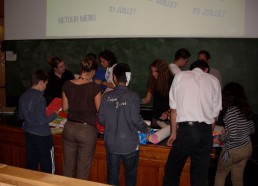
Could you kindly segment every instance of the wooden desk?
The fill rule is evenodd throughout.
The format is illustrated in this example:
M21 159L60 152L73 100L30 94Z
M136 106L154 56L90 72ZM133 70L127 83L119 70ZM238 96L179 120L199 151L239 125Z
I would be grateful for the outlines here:
M156 145L148 144L150 145L140 145L140 156L137 179L137 186L161 186L164 174L164 169L170 149L170 148L166 146ZM21 128L7 126L5 125L0 125L0 162L5 164L18 167L25 168L25 149L24 134ZM103 139L99 138L97 142L96 151L94 157L93 164L89 176L89 180L102 183L106 183L106 153ZM54 144L55 148L55 158L56 174L62 175L63 165L63 158L62 139L60 134L53 135ZM180 182L180 186L190 186L190 161L188 160L185 165L181 177ZM124 172L122 167L121 170L121 185L123 186L125 182L124 179Z
M61 176L44 173L36 171L33 171L21 168L10 166L5 166L2 164L0 164L0 185L9 185L13 186L17 185L28 186L61 186L65 185L74 186L105 186L106 184L99 183L88 181Z

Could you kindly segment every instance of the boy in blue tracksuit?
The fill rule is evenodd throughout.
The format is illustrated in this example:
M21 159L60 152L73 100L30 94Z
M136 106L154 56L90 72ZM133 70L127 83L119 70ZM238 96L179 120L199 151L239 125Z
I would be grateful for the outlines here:
M107 155L106 154L107 164L107 179L108 184L115 185L119 185L120 160L122 160L124 164L125 170L125 179L126 185L136 185L136 180L138 163L139 159L139 140L138 131L144 132L148 133L148 128L144 121L140 115L140 102L138 94L128 89L126 85L129 83L131 73L130 72L130 67L126 64L119 63L114 67L113 72L113 79L116 86L113 91L108 92L104 94L101 103L99 113L99 122L105 126L104 139L105 142Z

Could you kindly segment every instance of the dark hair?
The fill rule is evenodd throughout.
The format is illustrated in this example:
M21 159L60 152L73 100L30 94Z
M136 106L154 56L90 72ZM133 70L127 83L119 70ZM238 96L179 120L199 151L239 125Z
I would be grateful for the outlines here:
M61 58L54 56L53 56L48 59L48 63L51 67L52 68L57 68L59 63L61 63L63 60Z
M243 86L238 83L234 82L229 82L231 83L226 84L222 92L222 105L223 107L222 112L222 116L224 117L228 109L235 106L239 108L240 112L240 114L244 116L247 120L251 120L252 118L252 112L250 107L248 103L244 88Z
M87 57L91 57L95 59L96 61L97 59L97 57L95 53L89 53L86 55L86 59Z
M117 64L117 59L115 55L112 51L108 50L106 50L102 51L99 55L99 57L103 58L109 62L109 67L113 66L116 62Z
M89 72L93 70L97 70L98 66L98 62L97 64L96 59L93 58L95 57L87 57L83 59L80 63L81 71L85 72Z
M118 82L122 83L126 83L127 79L126 76L126 72L131 72L130 70L130 66L127 64L123 63L119 63L114 67L113 71L113 75L115 75Z
M209 52L205 50L200 50L198 53L198 57L200 54L204 54L205 55L207 60L211 59L211 56Z
M210 67L209 67L208 63L202 60L198 60L194 62L190 65L190 70L193 70L195 68L199 68L203 70L204 71L206 69L208 69L208 73L210 71Z
M150 71L148 83L148 88L152 93L157 90L161 95L166 96L168 95L170 87L170 83L172 82L172 76L169 70L167 62L161 59L156 59L151 63L150 67ZM157 70L158 74L158 78L156 79L152 76L151 67L155 67Z
M190 52L186 49L184 48L180 48L182 49L178 49L175 54L175 58L173 59L177 60L181 58L186 59L190 57L191 56Z
M39 82L40 81L44 80L42 81L44 82L48 81L49 76L48 76L47 72L43 71L45 70L39 69L37 70L36 70L32 73L31 78L31 84L33 85L37 85Z

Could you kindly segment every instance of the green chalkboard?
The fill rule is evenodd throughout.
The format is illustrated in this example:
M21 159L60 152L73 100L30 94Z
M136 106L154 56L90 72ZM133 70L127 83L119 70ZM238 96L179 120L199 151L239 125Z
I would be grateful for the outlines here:
M255 111L258 112L258 77L257 73L258 67L258 39L246 39L206 38L120 38L110 39L71 39L49 40L24 40L6 41L6 46L8 51L12 51L17 54L17 61L6 61L6 81L7 105L13 106L17 105L17 99L30 85L30 73L37 68L42 68L49 72L50 68L47 63L48 57L52 55L60 56L64 60L67 67L74 73L79 73L79 62L87 53L92 52L97 54L105 49L111 49L116 55L119 62L127 63L131 66L132 72L132 79L129 87L139 93L141 97L145 97L148 74L148 68L151 62L156 58L160 58L164 59L169 63L173 62L175 51L180 48L187 48L191 53L190 61L185 70L189 68L189 64L197 58L197 52L202 49L208 50L211 54L211 66L217 68L221 72L223 85L231 81L235 81L240 83L245 87L249 101Z

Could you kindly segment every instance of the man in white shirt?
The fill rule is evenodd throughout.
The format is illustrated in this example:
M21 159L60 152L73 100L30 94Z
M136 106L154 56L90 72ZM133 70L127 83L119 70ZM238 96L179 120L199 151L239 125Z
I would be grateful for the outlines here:
M184 48L180 48L182 49L178 49L175 54L174 61L174 62L168 65L169 69L173 76L177 74L179 72L181 72L181 68L182 68L187 65L188 60L191 55L189 51L186 49Z
M210 64L211 58L211 56L209 52L205 50L202 50L198 52L198 60L202 60L208 63L209 64ZM210 67L210 71L209 73L214 76L219 80L221 87L222 85L222 78L220 73L218 69Z
M221 88L218 79L207 73L209 68L208 64L203 61L197 61L192 64L193 70L191 71L184 71L179 73L175 76L170 90L169 97L171 112L171 134L167 142L167 146L172 146L166 165L163 183L164 186L175 186L179 185L180 176L183 168L189 156L191 159L191 186L203 186L206 184L206 180L208 176L208 169L210 154L213 142L212 131L212 127L215 123L215 119L219 114L219 113L222 108Z

